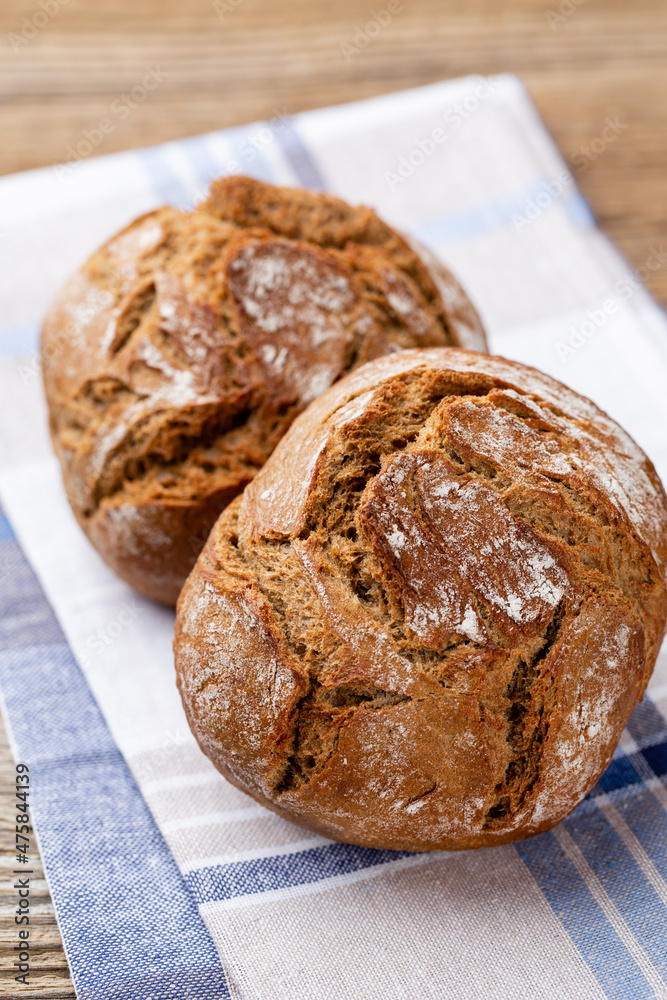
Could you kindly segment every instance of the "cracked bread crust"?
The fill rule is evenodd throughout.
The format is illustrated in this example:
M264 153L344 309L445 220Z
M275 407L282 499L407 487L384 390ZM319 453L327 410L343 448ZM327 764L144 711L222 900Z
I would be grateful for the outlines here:
M451 344L485 350L484 334L477 315L457 282L429 253L427 262L368 208L354 208L328 195L274 187L241 176L215 182L208 200L188 214L166 207L136 220L93 255L62 291L45 319L42 341L43 368L52 438L62 466L67 493L77 519L96 548L115 571L139 591L173 605L215 519L255 475L299 412L346 372L377 356L404 348Z
M229 780L277 813L328 837L371 847L416 850L462 849L513 841L547 830L567 815L589 791L609 762L627 719L646 687L666 628L667 498L654 468L634 442L594 404L539 372L509 361L454 349L403 352L373 361L340 381L302 413L257 477L220 517L178 601L175 647L178 684L190 725L203 751Z

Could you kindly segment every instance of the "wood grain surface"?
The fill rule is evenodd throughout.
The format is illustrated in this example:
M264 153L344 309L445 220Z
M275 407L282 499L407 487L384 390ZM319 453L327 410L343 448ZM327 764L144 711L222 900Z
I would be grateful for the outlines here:
M395 12L382 30L369 40L359 33L372 15L387 8L388 0L368 5L346 0L85 0L1 0L0 15L0 174L61 162L67 148L108 114L111 104L140 83L149 67L164 77L160 85L105 137L97 152L104 153L151 144L258 119L357 99L469 73L515 72L521 76L603 227L637 269L667 240L667 4L664 0L471 0L392 0ZM9 852L14 766L5 743L0 745L2 866L0 873L2 996L29 998L74 998L45 881L39 873L34 931L35 954L31 987L16 986L11 974L14 934ZM667 266L649 275L649 288L667 305ZM601 140L608 118L623 125L611 142Z

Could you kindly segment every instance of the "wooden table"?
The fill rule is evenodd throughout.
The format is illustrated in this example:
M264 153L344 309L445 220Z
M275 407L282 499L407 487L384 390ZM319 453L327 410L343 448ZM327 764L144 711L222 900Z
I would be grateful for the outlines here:
M108 114L111 103L140 82L148 67L158 68L165 80L105 137L98 151L106 153L269 117L278 109L290 112L357 99L468 73L515 72L522 77L605 230L638 269L667 236L667 4L662 0L471 0L393 0L391 21L367 43L357 32L370 19L370 7L347 0L139 0L49 0L46 21L36 0L3 0L0 9L0 174L61 162L67 148ZM1 996L29 998L74 998L46 884L40 880L34 932L33 986L16 988L9 973L0 982ZM5 743L0 746L2 867L0 960L9 971L15 940L8 873L13 764ZM667 306L667 269L649 274L651 291ZM601 141L608 117L625 125L609 143ZM374 11L386 10L389 0L377 0Z

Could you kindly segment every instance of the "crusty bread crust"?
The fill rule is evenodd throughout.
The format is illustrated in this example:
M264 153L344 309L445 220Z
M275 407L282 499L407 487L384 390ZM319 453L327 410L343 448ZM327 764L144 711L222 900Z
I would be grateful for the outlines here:
M214 183L209 199L190 214L166 207L140 218L100 249L67 284L45 319L42 343L43 367L53 441L62 464L67 493L79 523L110 566L139 591L172 605L218 514L252 479L295 417L304 407L347 371L375 357L407 347L455 344L485 350L484 334L475 311L453 277L433 258L426 265L409 245L371 211L322 194L275 187L239 176Z
M256 478L220 517L179 599L175 647L178 682L188 719L202 749L230 780L273 810L325 835L364 846L415 850L462 849L517 840L553 827L580 802L607 766L629 715L645 689L666 629L667 497L651 463L631 439L594 404L537 371L506 360L447 348L404 352L375 360L342 379L299 417Z

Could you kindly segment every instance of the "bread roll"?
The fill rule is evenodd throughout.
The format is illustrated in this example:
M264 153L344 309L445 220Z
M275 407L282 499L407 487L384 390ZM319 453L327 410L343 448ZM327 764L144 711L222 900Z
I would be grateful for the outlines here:
M456 344L484 350L484 334L475 311L453 277L430 256L426 264L408 243L367 208L354 208L328 195L275 187L239 176L216 182L207 201L189 214L167 207L140 218L100 249L67 284L45 319L42 347L44 377L53 443L61 461L67 494L77 519L95 547L114 570L140 592L173 605L216 517L255 475L297 414L347 371L372 358L407 347Z
M536 370L502 359L448 348L402 352L370 362L338 383L300 415L257 477L219 519L179 599L175 647L178 682L188 719L201 748L228 779L277 813L334 839L372 847L417 850L463 849L514 841L546 830L564 818L590 790L609 762L626 721L647 685L667 622L667 499L653 466L628 435L592 403Z

